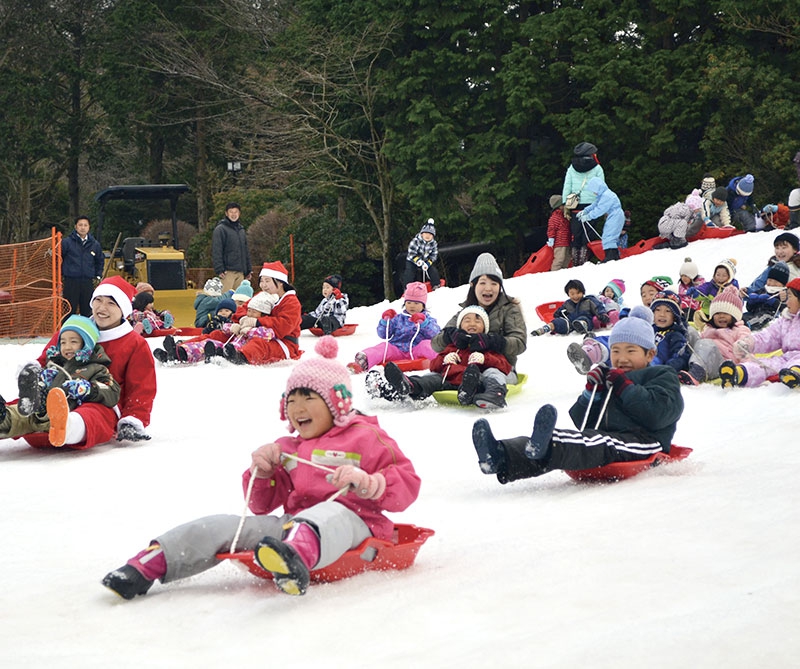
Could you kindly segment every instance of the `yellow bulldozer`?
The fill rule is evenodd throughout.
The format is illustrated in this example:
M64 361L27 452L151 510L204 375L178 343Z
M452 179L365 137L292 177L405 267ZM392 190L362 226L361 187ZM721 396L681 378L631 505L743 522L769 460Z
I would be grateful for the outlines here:
M185 253L179 246L177 219L177 203L179 196L189 191L189 186L182 184L156 184L152 185L123 185L106 188L95 196L95 201L99 203L96 237L101 240L107 203L116 200L168 200L170 204L172 227L172 235L160 235L157 243L142 237L118 238L111 252L105 251L106 262L104 276L120 275L134 285L140 282L146 282L152 285L155 291L155 307L160 310L169 310L175 318L175 326L192 326L195 318L193 304L196 293L195 287L187 285Z

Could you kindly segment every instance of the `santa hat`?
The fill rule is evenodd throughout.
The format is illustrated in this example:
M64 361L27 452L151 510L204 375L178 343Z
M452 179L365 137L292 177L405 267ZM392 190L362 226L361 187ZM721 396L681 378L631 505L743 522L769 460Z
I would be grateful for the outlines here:
M653 315L651 310L641 305L637 305L631 309L627 318L621 319L614 325L608 341L609 348L616 343L630 343L641 347L646 350L655 349L655 338L653 326Z
M676 320L681 320L683 315L681 309L679 296L671 291L668 290L659 292L650 304L650 309L654 312L656 307L661 306L667 306L672 312Z
M728 285L714 297L709 308L709 316L712 317L717 313L725 313L734 317L734 321L741 321L743 312L743 303L738 293L738 289L732 285Z
M289 376L285 391L280 402L280 416L282 420L288 420L286 413L286 400L293 391L300 388L306 388L319 394L326 403L337 426L347 425L355 414L352 404L353 394L348 370L335 359L338 352L338 344L332 336L328 335L321 338L315 346L315 352L322 357L306 360L297 365ZM295 431L290 423L289 432Z
M266 262L264 263L260 272L260 276L266 276L283 281L288 283L288 271L281 261L277 261L273 262Z
M418 282L412 282L407 285L402 297L404 302L411 301L418 302L426 305L428 293L425 284Z
M112 298L122 311L123 318L130 316L132 312L132 301L135 295L135 289L133 285L126 281L120 276L113 276L105 279L99 283L93 292L92 296L92 300L99 296L104 296Z
M86 317L78 315L72 315L63 324L60 332L71 331L79 334L85 346L76 353L76 359L80 362L87 362L89 359L100 337L99 331L95 323Z
M457 316L457 327L460 328L464 316L470 313L478 315L482 320L484 324L484 332L489 332L490 328L490 323L488 313L481 307L477 305L471 305L462 309Z

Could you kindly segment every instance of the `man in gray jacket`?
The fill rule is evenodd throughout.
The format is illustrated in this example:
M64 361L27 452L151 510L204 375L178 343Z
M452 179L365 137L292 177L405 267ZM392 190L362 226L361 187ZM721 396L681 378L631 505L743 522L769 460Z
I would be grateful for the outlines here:
M245 278L249 279L252 269L247 242L246 232L240 222L240 205L232 202L226 205L226 216L219 222L214 230L212 240L212 260L215 273L219 276L223 284L223 292L231 289L235 290Z

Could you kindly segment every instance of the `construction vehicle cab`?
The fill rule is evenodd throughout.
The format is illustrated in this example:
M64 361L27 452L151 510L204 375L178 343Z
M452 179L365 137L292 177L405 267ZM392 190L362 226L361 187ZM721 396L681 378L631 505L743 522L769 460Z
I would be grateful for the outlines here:
M169 185L135 185L113 186L98 193L94 198L99 204L97 236L101 240L107 203L114 200L168 200L171 208L172 236L161 234L157 244L141 237L127 237L106 256L105 276L120 275L131 283L146 282L152 285L155 290L186 290L186 272L184 252L179 249L177 222L177 202L180 195L189 191L189 187L183 183Z

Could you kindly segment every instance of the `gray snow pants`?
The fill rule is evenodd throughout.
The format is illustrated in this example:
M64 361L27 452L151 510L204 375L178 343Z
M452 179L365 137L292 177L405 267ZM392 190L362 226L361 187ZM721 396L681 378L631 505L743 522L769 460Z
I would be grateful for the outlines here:
M320 535L320 558L314 568L321 568L334 562L348 550L355 548L372 535L368 527L358 515L343 505L335 502L322 502L293 517L289 514L248 516L245 521L236 546L237 551L254 550L263 537L269 536L279 539L283 538L283 526L290 520L303 521L312 524ZM161 582L165 583L195 575L217 565L221 561L215 556L219 553L228 552L241 518L234 515L214 515L191 521L168 531L154 540L162 547L167 565L167 572Z

